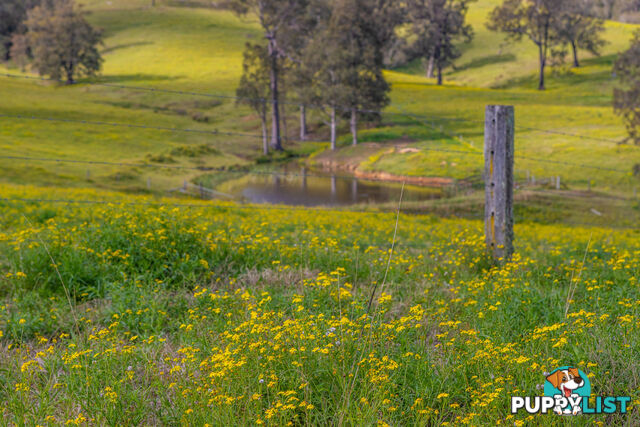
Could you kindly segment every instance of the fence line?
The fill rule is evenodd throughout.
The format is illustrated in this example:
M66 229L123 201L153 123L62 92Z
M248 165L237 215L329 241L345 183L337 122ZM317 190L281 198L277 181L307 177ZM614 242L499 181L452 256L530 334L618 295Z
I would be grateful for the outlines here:
M234 95L188 91L184 91L151 87L123 85L95 81L91 82L75 82L68 85L75 86L85 84L91 86L101 86L120 89L158 93L163 93L192 96L247 101L256 101L269 103L272 99L266 98L243 97ZM277 101L281 105L290 105L299 107L303 107L319 110L324 110L330 106L322 104L311 103L307 103L299 101L288 101L285 99ZM9 73L0 73L0 76L10 78L43 81L60 82L58 80L51 78L11 74ZM378 110L360 109L356 109L356 112L365 114L382 113ZM348 106L335 106L336 110L347 112L353 111L352 107Z
M93 165L116 166L167 169L189 170L225 174L223 173L246 175L252 175L286 177L315 178L331 179L352 180L356 179L364 181L379 182L390 182L387 180L374 178L360 177L353 175L318 174L308 173L298 173L274 171L262 171L220 168L204 166L192 166L172 165L145 163L114 162L71 159L49 158L21 156L0 155L0 159L35 161L58 163L85 164ZM477 154L469 152L440 149L426 149L429 151L433 151L450 153ZM421 176L415 178L425 178Z
M207 130L184 128L179 128L163 127L121 123L97 121L77 119L69 119L45 117L18 115L0 114L0 118L10 118L22 120L32 120L58 122L71 123L87 125L92 125L144 129L165 131L195 133L215 135L236 136L241 136L245 137L258 138L262 139L262 135L212 130Z
M235 209L242 210L261 210L331 212L383 215L397 212L397 208L382 209L377 206L372 209L352 209L347 206L328 206L318 207L260 204L237 204L230 202L226 205L201 202L201 204L189 203L139 202L113 201L107 200L69 199L48 199L11 197L13 198L0 197L0 202L39 203L66 204L95 205L145 206L146 207L177 207L190 208L231 210ZM421 209L431 208L436 209L467 203L467 201L461 200L457 202L445 205L420 206ZM410 206L404 209L405 213L415 214L415 209Z
M363 214L384 215L397 212L393 209L385 210L378 209L374 210L369 210L339 209L339 207L315 207L293 206L271 205L243 205L231 204L227 205L217 204L173 203L151 202L136 202L97 200L69 199L53 199L25 198L11 197L13 198L0 197L0 201L6 202L35 203L69 204L92 205L142 206L147 207L177 207L202 209L239 210L264 210L321 212L334 211L342 213L354 213Z
M78 82L71 85L78 85L85 84L89 85L151 92L156 93L164 93L215 98L236 100L257 101L267 102L271 100L263 98L242 97L231 95L188 91L184 91L151 87L132 86L98 82ZM553 130L544 129L516 124L516 128L524 130L567 136L580 139L611 143L620 145L622 141L607 138L585 135ZM360 109L356 109L357 113L372 114L383 114L409 116L416 118L423 118L445 121L464 122L476 124L484 124L483 120L474 120L462 118L456 118L437 116L425 116L412 113L405 113L383 112L376 110ZM290 105L315 109L324 110L329 106L320 104L306 103L299 101L294 101L280 100L280 104ZM0 73L0 76L17 79L22 79L57 82L58 80L42 77L18 75L7 73ZM347 112L352 112L352 107L337 106L336 109ZM397 105L389 105L398 108Z
M516 154L515 158L516 160L520 159L525 160L536 162L550 163L555 164L566 166L574 166L579 167L585 169L592 169L599 170L608 171L626 174L630 174L630 171L625 171L625 170L607 167L591 165L561 161L551 160L547 159L535 158L519 155Z
M154 208L172 207L179 208L213 209L226 210L270 210L285 211L326 212L383 215L395 213L396 209L386 209L375 208L375 210L361 209L351 209L347 207L336 206L328 207L287 206L279 205L264 205L256 204L246 205L230 204L226 205L209 203L197 203L135 202L104 200L70 199L43 199L39 198L1 197L0 201L10 203L40 203L63 204L93 205L138 206ZM534 208L561 213L576 212L570 208L562 208L537 204L527 204L525 200L514 201L514 206L521 206L527 208ZM595 223L566 221L562 221L561 224L620 229L625 230L638 230L640 227L631 227L599 224ZM446 208L452 204L437 205L437 203L430 206L419 206L418 208L425 211L424 215L432 214L427 209L434 211L442 208ZM416 215L416 208L408 206L401 211L407 214ZM482 219L482 214L471 217L461 215L461 219L477 220ZM464 200L458 200L454 205L474 204ZM485 201L479 200L478 206L483 206Z
M181 128L157 127L153 126L93 121L29 116L0 114L0 118L13 118L29 120L37 120L70 123L86 125L95 125L145 129L152 130L209 134L215 135L236 136L242 136L262 139L262 135L212 130L204 130ZM97 164L111 164L124 166L170 168L179 169L204 170L211 170L215 168L205 167L188 167L172 165L128 164L121 162L109 162L39 158L31 158L24 156L0 156L0 158L8 158L28 160L53 161L59 162ZM541 163L551 163L566 166L572 166L597 170L601 170L625 174L629 174L631 172L620 169L576 163L560 161L517 155L515 159L521 159ZM417 150L468 155L482 155L482 151L470 151L450 149L445 149L429 147L421 147ZM326 142L318 140L295 141L292 142ZM446 135L452 138L460 138L453 135L448 135L441 130ZM425 126L432 126L425 123Z

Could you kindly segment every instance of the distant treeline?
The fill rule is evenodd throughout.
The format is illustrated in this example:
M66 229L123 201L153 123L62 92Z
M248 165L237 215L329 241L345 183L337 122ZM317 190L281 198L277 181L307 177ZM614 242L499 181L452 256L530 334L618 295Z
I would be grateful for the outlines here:
M281 102L288 96L300 104L300 139L306 139L307 106L319 106L330 129L331 148L335 150L337 121L341 118L349 120L353 144L358 142L358 120L379 120L381 110L388 104L389 87L382 72L383 68L421 59L428 77L436 77L439 85L443 83L443 70L461 56L460 46L474 38L473 28L465 22L469 6L474 0L276 0L229 0L229 7L239 14L257 17L264 34L263 41L247 43L244 55L244 71L237 93L242 102L251 105L261 118L263 134L263 150L265 154L269 151L267 117L271 115L271 147L281 151ZM574 67L580 67L580 51L587 51L598 56L605 43L603 38L604 20L598 16L638 10L640 0L607 0L505 0L489 14L486 24L490 30L504 33L508 41L530 40L537 48L539 64L539 90L545 90L545 69L549 62L562 62L570 55Z

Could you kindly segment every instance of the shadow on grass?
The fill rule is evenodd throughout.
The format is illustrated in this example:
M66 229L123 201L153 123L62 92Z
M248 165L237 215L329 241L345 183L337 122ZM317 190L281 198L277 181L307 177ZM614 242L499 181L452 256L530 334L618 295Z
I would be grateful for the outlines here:
M108 47L102 50L102 55L106 54L111 53L115 51L132 47L137 47L142 46L151 45L154 43L146 41L141 41L139 42L134 42L116 45L114 46Z
M460 72L472 69L484 67L484 66L502 63L511 62L516 60L516 56L510 52L509 54L491 55L479 58L474 59L466 63L459 66L454 66L453 69L454 73Z
M611 88L615 81L611 68L607 67L591 69L586 72L582 72L567 65L545 69L545 81L546 91L540 91L541 94L547 92L560 90L564 93L572 92L577 96L564 97L560 99L556 97L545 97L546 101L554 102L561 101L565 104L579 104L605 106L611 103ZM514 89L535 90L538 86L538 71L533 69L531 74L510 79L491 86L491 89ZM596 61L584 60L583 67L589 66L593 67L609 65L607 58Z
M93 78L86 78L78 79L77 84L115 84L128 83L151 82L169 82L178 80L185 77L183 76L173 76L150 74L143 74L140 73L136 74L101 75Z

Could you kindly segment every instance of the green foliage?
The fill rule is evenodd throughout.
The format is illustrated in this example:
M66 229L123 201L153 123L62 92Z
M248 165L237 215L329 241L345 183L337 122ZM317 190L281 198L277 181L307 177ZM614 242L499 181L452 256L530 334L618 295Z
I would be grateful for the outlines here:
M624 118L630 140L636 144L640 144L640 30L635 35L630 48L619 56L615 63L614 70L619 80L619 86L614 89L614 108L616 112Z
M443 68L452 64L454 60L462 56L458 43L469 42L473 39L473 27L465 22L469 4L476 0L412 0L407 2L408 21L410 25L411 37L413 41L408 48L413 56L429 61L429 67L435 65L438 71L438 85L443 83ZM428 69L427 73L429 78L432 70Z
M573 57L573 64L576 68L580 66L578 54L578 49L583 49L595 55L599 55L606 42L602 37L604 29L604 21L591 16L593 8L593 4L582 0L564 0L562 4L559 17L555 21L554 29L558 44L563 45L569 45L572 51ZM564 56L564 51L560 50L562 56Z
M7 60L11 55L9 54L13 44L12 37L16 34L20 34L24 32L24 28L23 22L29 9L40 3L40 0L2 0L0 3L0 59Z
M267 128L266 120L267 122L268 103L270 83L270 72L271 62L268 54L267 47L261 44L255 44L247 43L243 55L243 73L235 93L239 98L236 103L249 105L257 113L261 120L263 141L263 154L268 155Z
M64 77L67 83L73 83L75 78L79 75L93 76L100 70L102 59L97 47L102 41L101 33L93 28L86 20L80 11L76 9L72 0L52 0L34 8L28 12L25 24L27 31L26 35L29 48L33 55L33 67L42 75L47 75L54 79L59 80Z
M487 26L490 30L504 32L510 40L519 41L526 36L538 47L539 65L539 90L545 90L544 73L549 53L554 43L556 23L561 15L562 2L554 0L504 0L503 4L495 8L491 13L487 22Z
M638 231L517 223L517 252L512 262L498 267L486 257L481 222L401 214L396 228L396 214L302 209L278 211L279 221L266 221L271 209L194 201L194 207L150 206L145 203L175 203L179 200L121 196L110 192L2 185L2 195L120 201L124 205L82 205L0 202L0 255L0 392L4 421L19 424L139 424L245 425L254 424L433 425L445 423L474 425L527 424L527 415L511 415L508 407L510 395L537 395L545 372L570 363L588 374L596 395L631 395L628 415L595 415L589 419L576 418L576 426L598 421L619 426L637 421L640 393L636 386L637 360L640 356L639 259Z

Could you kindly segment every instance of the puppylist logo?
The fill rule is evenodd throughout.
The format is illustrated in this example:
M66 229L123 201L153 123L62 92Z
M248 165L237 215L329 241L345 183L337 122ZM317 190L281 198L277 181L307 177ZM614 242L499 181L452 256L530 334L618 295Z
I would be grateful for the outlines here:
M627 411L627 405L630 400L629 396L606 397L597 395L590 403L591 387L588 376L582 371L575 367L565 366L556 369L547 375L544 385L544 396L529 396L525 397L511 396L511 413L516 414L521 410L531 414L545 414L551 411L559 415L598 414L612 414L618 412L624 415Z

